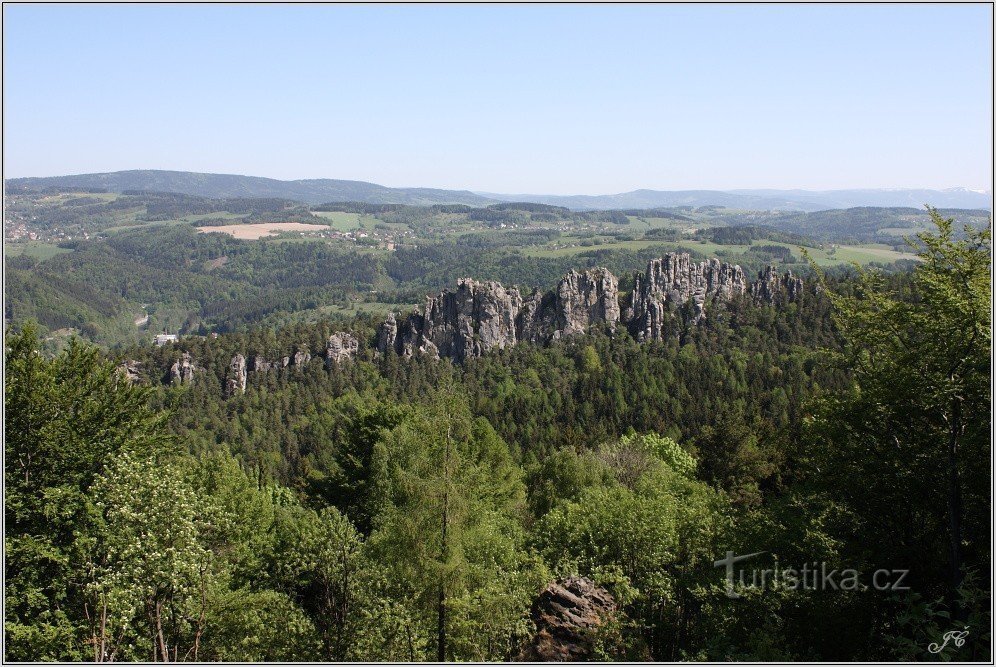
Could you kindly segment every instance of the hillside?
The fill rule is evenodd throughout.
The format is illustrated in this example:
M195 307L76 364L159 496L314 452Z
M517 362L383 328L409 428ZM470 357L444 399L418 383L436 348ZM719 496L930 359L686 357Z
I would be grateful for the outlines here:
M454 191L426 188L390 188L366 182L330 179L315 179L288 181L250 176L155 170L134 170L118 172L47 177L8 179L6 183L8 191L19 188L39 189L52 188L102 189L111 192L141 191L168 192L212 198L282 198L313 204L336 201L421 205L448 204L486 205L494 200L465 191Z
M412 205L457 204L483 206L500 201L540 203L578 210L718 206L734 209L804 211L871 206L884 207L921 207L926 203L942 208L991 209L991 193L983 193L960 188L945 190L876 190L872 189L825 191L781 190L688 190L668 191L644 189L619 194L587 195L502 194L426 188L393 188L360 181L329 179L314 179L287 181L251 176L155 170L134 170L105 173L7 179L6 190L58 188L95 189L118 193L129 191L167 192L213 198L281 198L312 204L347 201L380 204L407 204Z

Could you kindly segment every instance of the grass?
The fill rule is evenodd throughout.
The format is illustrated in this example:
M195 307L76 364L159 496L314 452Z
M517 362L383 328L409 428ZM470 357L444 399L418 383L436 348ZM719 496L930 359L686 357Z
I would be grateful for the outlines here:
M33 241L13 243L14 242L3 242L4 256L8 257L25 256L34 258L40 261L44 261L60 254L72 252L72 249L61 248L54 244L38 241Z
M573 244L566 247L553 248L549 247L531 247L522 249L524 255L536 257L559 257L572 256L588 251L604 249L638 251L649 247L658 246L693 249L708 255L732 251L743 252L748 246L727 246L711 243L703 243L689 239L676 242L657 239L645 239L629 241L615 241L603 239L599 245L581 246L578 238L565 237L561 241Z
M419 304L401 303L353 302L346 308L332 304L321 306L317 308L289 313L281 313L267 318L265 322L282 326L298 323L311 323L339 315L356 315L362 313L368 313L386 317L389 312L409 312Z

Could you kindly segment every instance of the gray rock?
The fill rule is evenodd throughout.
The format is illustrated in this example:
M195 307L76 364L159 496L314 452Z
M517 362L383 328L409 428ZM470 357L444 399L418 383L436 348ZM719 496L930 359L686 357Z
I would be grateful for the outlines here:
M392 312L378 330L377 348L381 355L391 351L407 358L417 353L450 359L458 363L496 349L503 349L524 341L541 344L603 326L613 329L621 322L627 325L637 340L660 340L673 313L689 305L688 321L694 324L706 318L706 309L716 302L728 300L755 290L754 286L749 287L742 267L714 259L693 263L688 253L670 253L649 262L645 273L636 273L629 305L621 311L616 277L605 268L571 271L561 279L556 289L545 294L536 289L524 298L517 287L506 288L498 282L461 279L455 290L447 290L427 298L425 307L399 322ZM788 274L778 284L789 300L797 299L802 289L802 281ZM759 294L773 288L761 285Z
M556 312L557 337L586 332L591 326L606 323L613 328L620 319L620 310L618 300L618 280L605 268L595 268L580 272L572 270L561 280L557 287Z
M327 343L325 356L327 365L338 364L354 357L357 353L359 349L359 340L350 333L342 332L336 332L330 336Z
M142 382L141 373L141 363L133 360L126 360L119 365L116 370L125 380L129 384L137 384Z
M247 385L247 365L245 357L241 354L236 354L231 358L226 385L226 395L231 396L237 393L244 393Z
M644 274L636 274L630 307L626 309L627 320L637 340L658 340L662 338L668 313L690 303L692 308L691 323L697 323L704 319L707 304L717 300L728 300L747 291L746 277L740 266L722 262L714 258L701 262L692 262L688 253L669 253L661 258L651 260Z
M296 367L300 367L305 365L310 362L311 358L310 352L302 350L300 350L293 355L293 365Z
M377 349L380 354L385 354L389 351L396 351L396 346L398 334L398 325L394 312L389 312L386 320L381 325L378 334L377 345Z
M260 355L256 355L251 358L249 368L252 372L267 372L277 365L268 361L267 359Z
M492 350L512 346L518 342L519 316L524 302L517 288L506 288L496 281L480 282L469 279L460 279L455 290L448 290L428 299L421 313L413 313L399 326L392 313L381 326L378 338L378 348L382 353L392 349L397 353L407 357L417 352L460 362Z
M780 276L776 266L769 266L758 274L758 280L751 284L750 290L751 294L756 301L770 305L783 305L787 303L796 301L801 298L803 292L804 284L802 279L794 276L790 270Z
M553 582L544 589L534 603L531 610L531 618L536 627L536 633L520 652L516 660L526 662L578 662L592 659L594 644L598 629L619 615L617 605L612 595L585 577L571 577L561 582Z
M194 361L188 352L183 352L180 359L171 366L170 371L171 384L176 385L189 384L193 379L196 372L202 370Z

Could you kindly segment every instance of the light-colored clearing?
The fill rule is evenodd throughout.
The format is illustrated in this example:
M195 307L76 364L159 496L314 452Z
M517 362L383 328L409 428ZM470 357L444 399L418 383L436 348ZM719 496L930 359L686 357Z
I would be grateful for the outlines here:
M263 223L197 227L201 233L227 233L238 239L255 240L287 231L296 232L315 232L328 231L329 227L325 225L291 222L279 222L275 223Z

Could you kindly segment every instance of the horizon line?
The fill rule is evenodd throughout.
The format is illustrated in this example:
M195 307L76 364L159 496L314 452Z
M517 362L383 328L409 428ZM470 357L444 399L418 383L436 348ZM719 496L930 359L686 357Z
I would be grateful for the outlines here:
M333 181L362 183L396 190L432 190L466 192L484 197L495 195L506 197L515 196L594 197L602 197L629 194L642 191L663 192L709 192L740 193L774 191L789 192L828 193L850 191L859 191L897 192L927 190L941 192L955 192L960 191L992 196L992 188L980 189L963 186L937 187L922 186L882 187L845 187L823 188L791 187L686 187L669 189L654 187L636 187L628 190L595 194L574 192L570 194L543 192L500 192L493 190L481 190L468 187L446 187L419 185L401 186L385 185L379 182L350 178L339 178L326 176L301 178L280 178L241 173L154 168L135 168L110 171L97 171L41 176L4 176L4 182L31 179L46 179L118 174L132 172L155 172L256 178L285 183L313 181Z

